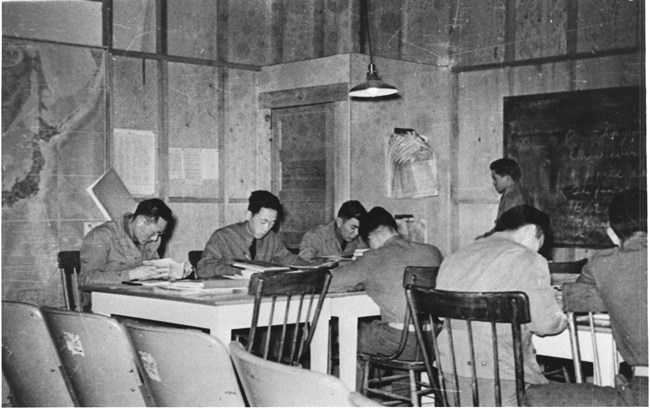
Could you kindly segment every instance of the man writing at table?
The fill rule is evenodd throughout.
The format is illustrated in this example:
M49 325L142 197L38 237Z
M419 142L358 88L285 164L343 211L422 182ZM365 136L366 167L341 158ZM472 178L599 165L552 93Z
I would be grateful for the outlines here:
M633 367L632 377L629 381L618 374L616 381L619 403L630 406L648 406L648 355L647 274L648 270L647 247L647 191L639 188L627 190L616 195L612 200L609 207L609 225L607 229L608 236L616 246L610 249L602 250L593 255L584 267L578 281L595 284L608 311L612 327L612 331L618 350L625 361Z
M134 213L126 213L121 220L108 221L94 228L84 237L80 251L81 272L79 278L80 285L111 283L133 280L144 280L158 278L181 278L191 273L191 266L188 262L180 263L170 259L160 260L158 250L160 243L160 236L164 234L168 224L172 219L172 211L161 199L148 199L139 203ZM86 308L89 304L88 299L84 297L84 304Z
M358 230L361 216L366 214L366 210L360 202L355 200L351 200L343 203L338 211L336 219L327 224L320 225L306 232L301 241L299 256L307 261L317 257L339 257L345 254L352 254L357 248L367 248L367 246L359 236Z
M381 320L376 320L362 327L358 339L358 350L365 353L390 355L395 352L400 342L404 317L407 305L402 283L404 271L407 266L439 266L443 258L440 252L435 246L411 242L399 235L396 222L392 215L382 207L375 207L360 218L359 234L367 243L371 249L357 260L345 266L332 270L331 292L339 291L364 289L368 295L380 308ZM415 359L417 345L415 336L409 336L409 341L400 359ZM357 377L359 389L361 377L358 372Z
M438 273L436 288L441 290L469 292L516 291L525 292L529 299L531 322L522 327L522 340L524 367L524 381L528 384L547 383L536 360L532 342L532 334L545 335L559 333L567 326L567 320L556 300L550 281L550 274L547 260L537 253L549 235L550 221L547 215L531 206L521 205L506 211L497 221L494 234L478 240L454 253L443 262ZM494 373L490 323L475 323L473 336L476 353L479 394L481 401L494 401ZM516 393L514 363L512 349L512 336L509 328L499 327L497 332L498 338L502 396L503 406L516 405ZM467 326L451 324L454 334L455 356L458 366L460 402L462 406L472 405L471 372L469 349L458 347L467 344ZM447 342L440 343L440 362L447 373L451 373L451 351Z
M300 258L287 249L280 238L272 229L283 213L283 207L278 198L268 191L258 190L250 194L246 221L239 222L219 229L214 232L207 243L202 256L197 266L197 275L201 278L209 278L224 275L235 275L240 273L241 269L231 266L235 261L244 259L274 263L285 265L294 265L301 264Z

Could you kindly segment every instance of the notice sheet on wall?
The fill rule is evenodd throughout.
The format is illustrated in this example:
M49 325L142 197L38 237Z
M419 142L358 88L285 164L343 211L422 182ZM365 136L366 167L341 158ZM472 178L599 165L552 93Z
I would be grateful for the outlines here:
M169 148L169 176L170 180L184 180L190 183L201 183L205 180L217 180L219 175L218 168L218 149L200 148Z
M133 196L150 196L155 194L156 156L157 142L155 132L146 130L120 129L114 129L113 134L114 149L113 154L113 166L117 172L123 179L124 183Z

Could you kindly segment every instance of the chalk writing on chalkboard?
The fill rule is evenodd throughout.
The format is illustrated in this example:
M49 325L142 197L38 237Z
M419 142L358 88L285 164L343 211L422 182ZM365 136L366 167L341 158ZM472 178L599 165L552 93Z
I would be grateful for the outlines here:
M522 184L531 194L537 207L551 216L554 246L605 247L612 245L606 234L608 205L614 194L632 187L647 187L645 125L640 113L646 111L639 87L617 88L512 97L504 98L504 148L506 156L517 160L522 169Z

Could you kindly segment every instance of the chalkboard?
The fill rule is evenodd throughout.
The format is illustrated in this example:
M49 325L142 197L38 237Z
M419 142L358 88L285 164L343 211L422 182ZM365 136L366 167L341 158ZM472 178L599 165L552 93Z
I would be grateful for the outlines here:
M551 217L553 232L553 246L599 248L613 245L606 234L608 205L614 194L634 186L646 188L645 96L639 87L624 87L504 98L504 154L520 163L522 170L521 183L533 198L536 207L546 212Z

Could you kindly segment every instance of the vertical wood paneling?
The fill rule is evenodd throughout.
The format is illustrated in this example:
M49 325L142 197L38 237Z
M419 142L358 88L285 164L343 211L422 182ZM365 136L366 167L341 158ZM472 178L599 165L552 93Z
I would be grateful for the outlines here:
M213 60L217 60L217 27L219 23L217 8L219 1L211 0L172 0L167 2L168 14L168 47L170 55L175 55Z
M567 13L566 0L516 0L516 15L515 60L522 60L557 55L562 55L566 53L566 23Z
M639 9L641 0L576 0L578 4L578 22L577 26L578 52L587 52L599 50L632 47L637 46L639 42ZM640 24L644 24L643 18Z
M503 62L505 57L506 29L506 0L489 0L477 2L472 0L460 0L455 6L454 17L449 23L454 32L455 42L455 47L451 50L452 56L460 66L480 65L481 64Z
M151 103L158 100L157 80L158 74L156 61L128 58L122 58L113 56L114 73L113 88L113 98L114 104L113 117L114 127L133 129L158 131L158 103Z
M402 27L401 50L400 54L402 59L410 61L443 65L448 65L448 47L450 43L449 38L454 24L449 22L450 13L454 15L460 6L458 2L440 1L430 1L428 2L405 2L402 11Z
M368 2L368 6L370 29L370 33L374 55L390 58L398 59L401 57L402 39L402 11L403 3L390 0L372 0Z
M224 102L225 112L224 137L225 141L224 156L223 162L226 167L227 177L224 181L226 190L226 200L247 198L251 192L257 188L257 178L256 167L263 154L262 150L257 151L257 141L256 122L257 118L255 89L253 85L255 81L255 73L248 71L228 70L228 80L225 84L225 98ZM264 116L260 111L259 116ZM258 136L263 140L263 135Z
M321 57L329 56L342 53L352 52L358 43L358 34L354 28L358 19L352 8L351 4L355 3L359 0L324 0L323 25L323 51Z
M274 0L239 1L231 0L218 0L227 2L228 35L228 52L226 57L229 62L238 63L248 63L256 65L265 65L280 62L279 54L275 48L279 33L271 30L281 30L281 21L276 21L273 16L278 3ZM221 10L221 3L218 8Z

